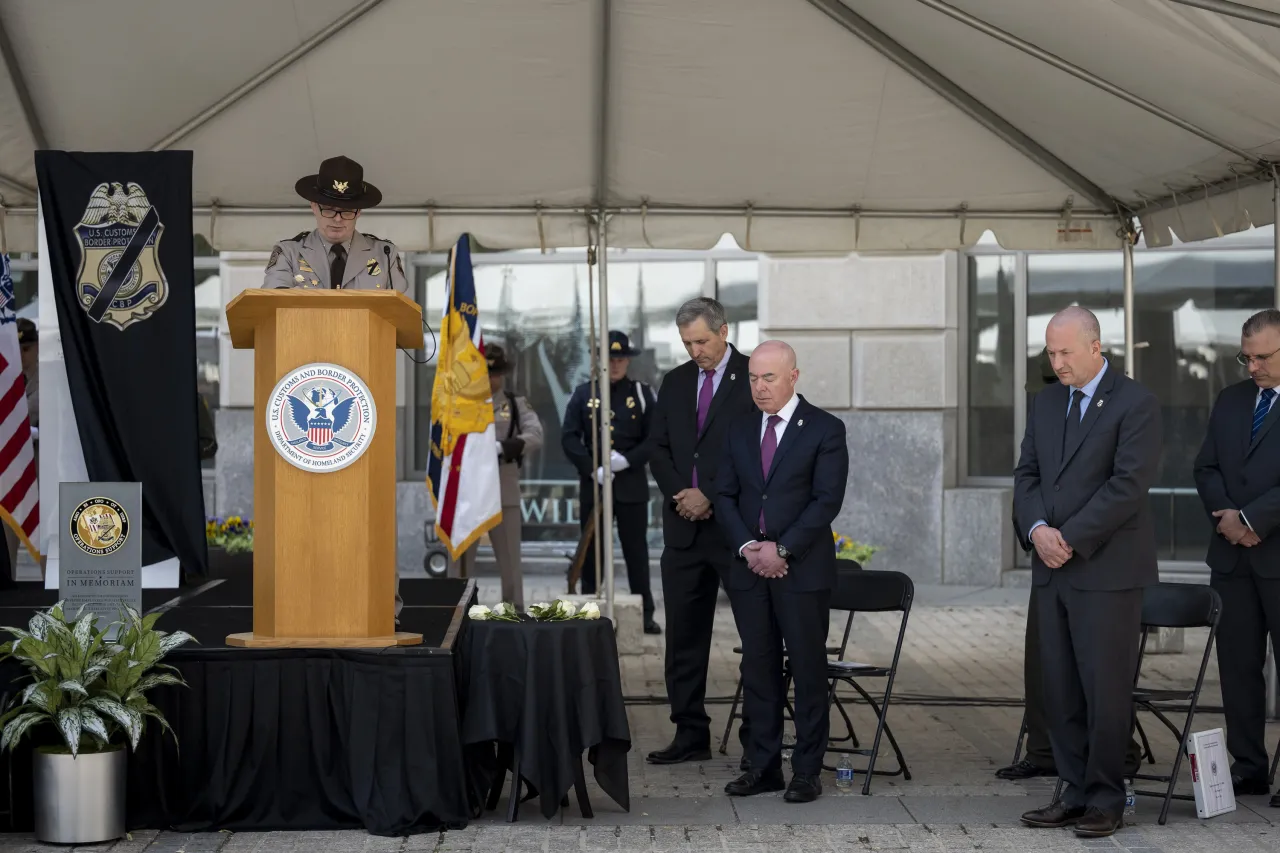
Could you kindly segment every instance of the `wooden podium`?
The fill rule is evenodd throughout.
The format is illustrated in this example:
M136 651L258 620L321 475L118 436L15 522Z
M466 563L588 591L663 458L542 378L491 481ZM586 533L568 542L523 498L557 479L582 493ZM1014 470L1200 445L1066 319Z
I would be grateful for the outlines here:
M315 648L320 647L375 648L422 643L422 635L395 631L394 603L396 576L396 348L419 349L424 345L420 306L397 291L246 290L230 302L226 311L233 347L255 349L254 406L254 481L255 515L253 632L227 636L231 646ZM377 418L362 454L338 470L307 470L288 460L266 427L274 389L282 379L313 363L334 365L354 375L367 389ZM298 392L324 403L326 391L311 382ZM338 433L311 432L332 447Z

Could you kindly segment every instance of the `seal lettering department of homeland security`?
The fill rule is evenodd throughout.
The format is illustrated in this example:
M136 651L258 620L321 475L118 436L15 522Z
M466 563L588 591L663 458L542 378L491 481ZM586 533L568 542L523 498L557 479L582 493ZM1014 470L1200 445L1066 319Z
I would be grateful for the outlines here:
M353 463L368 449L376 430L376 409L372 395L363 381L351 371L331 363L314 363L304 365L285 375L275 386L268 400L266 426L271 443L286 461L303 470L320 473L337 471Z
M129 535L130 522L123 507L109 498L96 497L82 502L71 515L70 530L73 543L83 551L94 556L101 556L113 553L123 546Z
M166 301L169 287L159 261L158 250L164 227L141 185L129 181L127 189L119 182L99 184L92 194L74 232L81 251L81 263L76 285L78 302L94 321L111 325L121 330L154 314Z

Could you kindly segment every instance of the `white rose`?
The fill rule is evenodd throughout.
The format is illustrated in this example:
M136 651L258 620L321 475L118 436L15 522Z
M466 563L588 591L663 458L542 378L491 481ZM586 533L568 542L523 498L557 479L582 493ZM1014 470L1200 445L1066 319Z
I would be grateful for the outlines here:
M546 609L549 605L545 603L538 603L533 605L532 605L531 609L541 611Z
M580 613L580 618L591 620L599 619L601 615L598 605L593 602L587 602L582 606Z
M495 609L498 615L509 618L516 616L516 610L512 604L508 602L503 602Z
M483 605L474 605L468 610L468 615L471 619L478 620L486 620L490 618L491 612L489 608Z
M576 612L576 608L572 603L565 601L559 601L557 602L561 615L565 618L570 618L574 616Z

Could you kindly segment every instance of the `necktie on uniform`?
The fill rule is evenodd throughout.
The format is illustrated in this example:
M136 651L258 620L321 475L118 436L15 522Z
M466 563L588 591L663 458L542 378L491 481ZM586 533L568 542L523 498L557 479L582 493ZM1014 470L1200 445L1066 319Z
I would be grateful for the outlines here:
M779 415L771 415L768 419L761 445L762 475L767 480L777 447L776 425L783 421ZM765 530L765 516L762 502L759 518L759 526L762 534Z
M1272 399L1275 397L1276 393L1275 389L1263 389L1261 393L1254 411L1252 422L1250 442L1252 442L1269 413Z
M331 289L337 289L341 288L345 271L346 251L345 247L341 243L333 245L331 252L332 256L330 270L330 285Z
M1081 428L1081 405L1084 395L1082 390L1075 389L1072 394L1071 403L1067 418L1063 441L1063 456L1073 445L1075 439Z
M697 434L700 436L704 428L714 392L714 384L713 380L715 369L703 370L704 380L698 394L697 407ZM698 488L697 466L695 461L693 468L691 486Z

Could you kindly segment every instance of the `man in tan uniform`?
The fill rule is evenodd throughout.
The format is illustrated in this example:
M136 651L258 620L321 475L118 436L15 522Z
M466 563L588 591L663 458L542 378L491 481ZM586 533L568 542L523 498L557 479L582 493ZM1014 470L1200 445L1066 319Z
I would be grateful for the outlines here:
M302 178L295 185L296 193L310 201L317 228L276 243L265 271L263 288L372 289L394 289L403 292L407 289L407 281L396 246L389 241L355 230L360 211L376 206L382 199L380 190L364 181L361 165L345 157L336 157L323 161L317 174Z
M495 344L485 344L485 350L494 409L495 433L499 458L502 522L488 533L501 579L502 600L522 609L524 605L521 562L522 514L520 502L520 473L524 460L543 446L543 425L526 398L506 390L504 384L511 367L502 347ZM452 578L473 576L478 543L463 553L459 561L451 562L448 573Z

